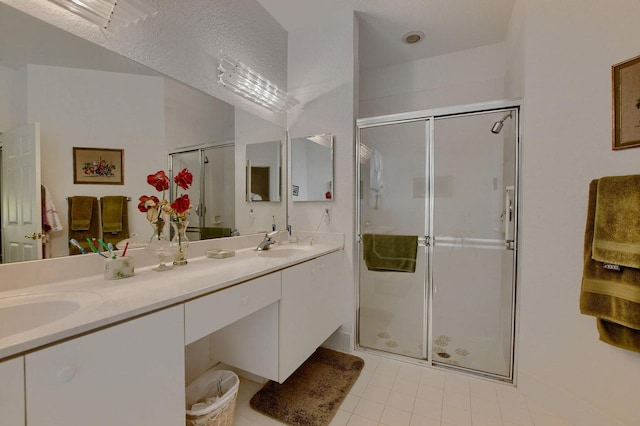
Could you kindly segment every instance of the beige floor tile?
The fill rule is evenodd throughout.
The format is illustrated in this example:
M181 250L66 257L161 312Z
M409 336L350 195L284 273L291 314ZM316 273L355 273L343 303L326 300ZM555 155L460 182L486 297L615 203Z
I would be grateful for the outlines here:
M378 422L380 418L384 409L384 404L379 403L371 401L365 399L361 399L358 403L355 409L353 414Z
M387 401L386 405L395 408L405 411L412 412L415 402L415 398L410 396L394 392L391 392Z
M387 426L410 426L411 418L411 413L406 411L401 410L388 406L384 410L382 416L380 420L380 424Z

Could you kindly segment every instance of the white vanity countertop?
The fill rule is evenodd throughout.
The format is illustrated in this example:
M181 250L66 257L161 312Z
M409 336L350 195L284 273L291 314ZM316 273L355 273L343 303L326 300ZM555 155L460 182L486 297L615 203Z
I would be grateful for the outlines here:
M135 275L130 278L110 281L103 278L101 270L95 275L20 288L0 292L0 307L18 305L27 301L36 302L42 300L63 300L80 303L82 307L68 316L41 326L0 338L0 360L14 356L46 345L163 308L209 293L339 250L343 248L343 238L328 238L315 244L303 243L278 245L264 254L254 251L253 247L236 250L235 256L223 259L208 258L203 256L188 259L188 266L175 266L172 270L160 272L153 271L150 266L138 267L136 253L132 254L136 263ZM206 247L192 243L191 249L204 254ZM275 257L277 250L286 250L286 255ZM0 336L4 334L0 323Z

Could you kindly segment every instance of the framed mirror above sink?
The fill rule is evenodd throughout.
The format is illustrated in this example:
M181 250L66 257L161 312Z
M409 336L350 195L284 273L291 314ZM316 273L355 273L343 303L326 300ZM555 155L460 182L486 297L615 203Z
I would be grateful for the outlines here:
M318 201L329 201L333 199L333 181L334 177L333 156L333 134L328 133L303 137L292 138L291 143L291 199L295 202Z
M247 161L246 170L246 200L249 202L281 202L281 196L280 192L281 182L281 173L282 169L281 158L281 142L278 140L266 142L246 144L246 157Z

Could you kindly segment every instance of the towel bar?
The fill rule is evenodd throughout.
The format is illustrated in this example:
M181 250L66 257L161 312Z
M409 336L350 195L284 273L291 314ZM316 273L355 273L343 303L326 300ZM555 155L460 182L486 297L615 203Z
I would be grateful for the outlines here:
M131 197L126 197L126 201L130 201L132 200ZM98 197L97 200L99 201L101 198L102 197ZM68 200L69 198L70 197L66 197L65 200Z

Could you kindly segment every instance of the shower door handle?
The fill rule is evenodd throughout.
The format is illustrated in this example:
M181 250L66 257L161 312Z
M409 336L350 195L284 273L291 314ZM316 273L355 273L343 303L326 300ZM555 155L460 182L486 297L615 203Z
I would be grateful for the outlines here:
M504 236L505 240L510 241L511 231L511 224L513 220L513 208L512 193L514 189L514 186L505 186L505 202L504 225Z
M204 216L206 213L206 207L204 204L200 204L196 206L195 211L196 215L199 216Z

